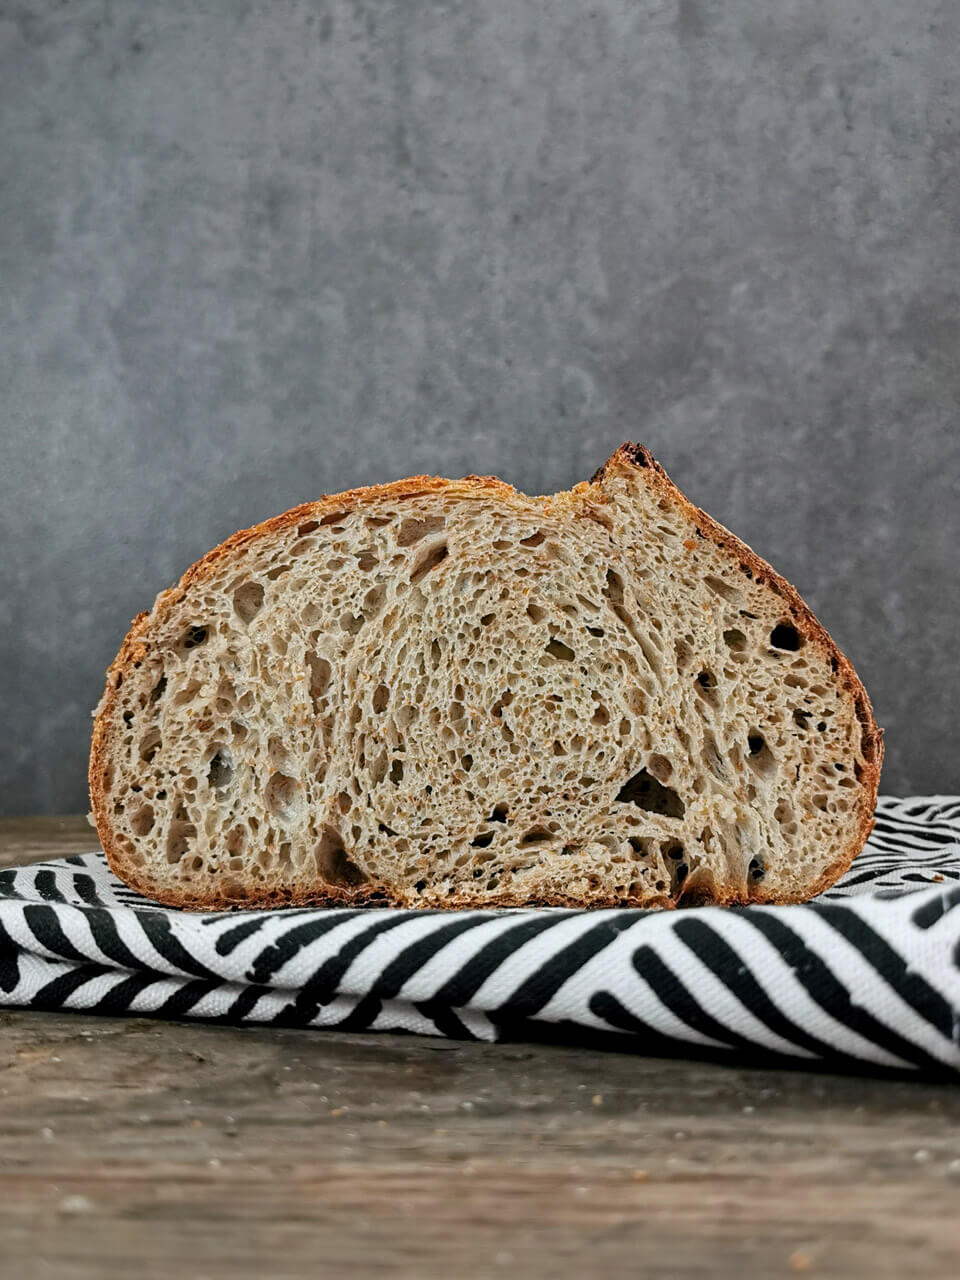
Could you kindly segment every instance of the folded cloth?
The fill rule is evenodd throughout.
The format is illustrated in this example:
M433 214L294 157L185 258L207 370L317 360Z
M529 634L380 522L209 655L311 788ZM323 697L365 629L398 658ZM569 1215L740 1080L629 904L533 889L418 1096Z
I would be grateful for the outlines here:
M157 906L117 881L99 852L0 872L0 1006L350 1030L404 1031L467 1039L558 1038L640 1052L747 1058L940 1073L960 1071L960 796L880 800L871 841L840 883L816 900L801 906L679 909L674 911L521 909L456 911L320 908L197 914Z

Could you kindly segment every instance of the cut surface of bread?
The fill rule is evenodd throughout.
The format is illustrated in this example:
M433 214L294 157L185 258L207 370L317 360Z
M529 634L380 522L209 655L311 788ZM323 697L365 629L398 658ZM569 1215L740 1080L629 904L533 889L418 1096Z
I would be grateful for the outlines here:
M623 445L590 482L548 497L528 497L493 477L415 478L324 498L237 534L208 554L134 622L113 665L96 715L90 765L93 816L111 868L128 884L157 901L195 909L319 903L454 907L534 904L668 906L680 902L794 902L824 889L847 868L871 829L883 747L867 695L851 666L795 591L753 552L686 499L642 446Z

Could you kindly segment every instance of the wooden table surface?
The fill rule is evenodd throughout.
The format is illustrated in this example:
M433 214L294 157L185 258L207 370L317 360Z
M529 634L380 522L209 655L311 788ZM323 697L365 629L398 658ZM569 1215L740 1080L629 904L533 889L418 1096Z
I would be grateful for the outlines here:
M960 1092L952 1086L712 1065L550 1046L465 1044L401 1036L212 1026L0 1010L0 1276L21 1279L99 1280L108 1276L212 1278L547 1276L765 1277L803 1273L822 1276L956 1277L960 1272ZM88 850L96 843L82 819L0 820L0 865Z

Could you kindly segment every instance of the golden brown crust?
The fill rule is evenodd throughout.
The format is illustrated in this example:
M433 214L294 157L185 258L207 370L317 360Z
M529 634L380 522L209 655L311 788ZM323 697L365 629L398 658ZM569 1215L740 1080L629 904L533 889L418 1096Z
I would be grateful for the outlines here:
M861 728L864 765L857 770L860 785L859 828L848 848L803 895L772 894L761 884L751 887L747 896L732 886L716 885L705 902L720 905L769 904L778 906L809 899L824 891L845 873L871 833L883 756L883 732L876 724L870 700L851 663L794 588L746 544L693 503L682 493L643 444L623 443L586 484L566 495L556 495L553 501L578 495L582 515L604 523L602 481L616 472L643 472L647 482L660 488L663 497L680 507L695 525L697 535L728 551L754 580L773 589L784 600L784 615L808 641L826 653L842 687L854 700ZM502 498L517 498L515 488L496 477L470 475L459 481L421 475L382 485L361 487L302 504L256 526L238 531L187 569L177 584L157 597L152 613L138 613L106 677L105 689L95 717L88 774L93 817L109 867L122 881L153 900L188 910L212 910L210 901L171 889L158 897L155 886L143 880L114 837L107 804L107 736L118 690L124 678L147 654L143 636L149 619L161 620L180 602L191 585L210 575L232 552L268 534L339 511L346 512L387 499L394 501L430 493L477 495L491 492ZM377 886L361 885L323 890L273 890L235 900L222 899L217 908L241 909L310 906L379 907L405 905ZM638 900L598 897L514 895L506 888L485 907L674 907L683 897ZM420 900L418 906L453 909L476 908L476 902L454 898Z

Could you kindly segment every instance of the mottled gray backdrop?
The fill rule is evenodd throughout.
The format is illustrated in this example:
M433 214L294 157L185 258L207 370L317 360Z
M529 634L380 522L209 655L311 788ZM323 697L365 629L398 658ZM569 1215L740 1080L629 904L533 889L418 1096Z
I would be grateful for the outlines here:
M886 791L960 790L960 705L957 698L960 516L960 8L954 0L652 0L433 2L242 0L0 0L0 806L10 813L84 808L89 713L129 619L203 551L235 530L323 492L416 472L494 472L537 492L585 478L623 438L644 440L687 492L794 580L861 671L887 732Z

